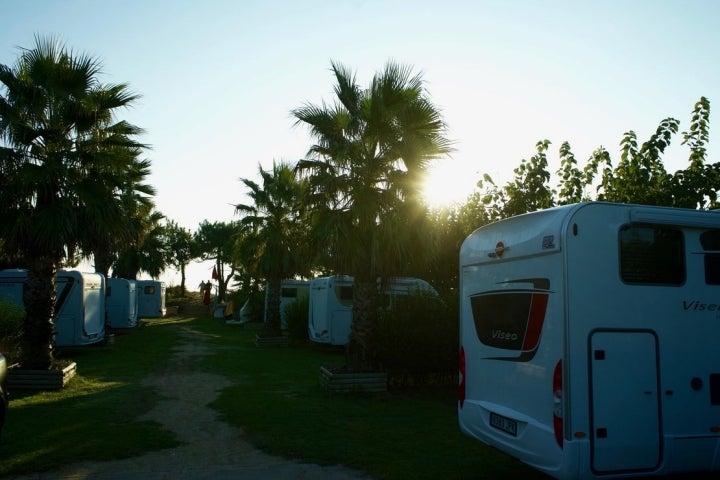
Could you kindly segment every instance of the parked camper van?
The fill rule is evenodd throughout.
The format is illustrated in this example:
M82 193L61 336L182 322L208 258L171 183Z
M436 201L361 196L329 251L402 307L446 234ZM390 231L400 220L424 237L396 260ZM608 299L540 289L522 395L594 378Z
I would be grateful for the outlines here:
M288 305L298 300L299 298L308 296L310 282L305 280L291 279L284 279L281 283L280 305L281 325L281 329L285 330L288 329L287 318L285 310ZM264 320L267 321L268 304L267 287L266 285L266 290L264 310Z
M348 343L353 316L353 292L354 278L350 276L315 277L310 284L308 329L309 337L312 341L334 345L344 345ZM424 292L438 295L433 287L426 281L411 277L393 277L383 284L378 279L378 287L381 297L382 306L386 308L391 307L393 296Z
M122 278L108 278L106 290L106 324L110 327L116 329L122 329L133 328L138 325L138 295L136 289L136 281Z
M54 323L55 327L55 347L79 346L93 344L105 339L105 277L97 273L87 273L74 270L60 270L56 275L56 299ZM27 275L27 270L12 269L0 271L0 295L15 302L19 307L24 308L22 294Z
M665 475L685 472L720 470L720 355L717 348L720 329L720 212L592 202L559 207L511 218L479 228L464 241L460 251L460 343L459 428L465 433L495 447L558 479L583 479Z
M320 277L312 280L310 284L308 321L308 332L310 340L320 343L325 343L333 345L345 345L348 341L352 322L353 290L354 279L350 276L340 276Z
M165 316L166 312L165 298L166 296L166 283L154 280L136 280L138 319L143 318L160 318Z

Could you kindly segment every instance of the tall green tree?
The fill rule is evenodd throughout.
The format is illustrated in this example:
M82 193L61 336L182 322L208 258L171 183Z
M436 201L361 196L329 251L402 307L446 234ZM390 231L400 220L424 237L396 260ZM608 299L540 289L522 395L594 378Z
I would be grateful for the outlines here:
M360 88L351 70L333 61L332 70L336 81L333 105L306 105L293 111L297 124L307 126L316 143L310 149L305 160L298 162L298 169L308 175L312 191L310 202L314 215L315 234L331 249L337 273L348 273L355 277L353 312L354 317L347 352L348 369L359 370L374 368L368 334L376 318L377 278L395 274L407 264L412 238L417 240L419 232L412 227L413 216L401 218L398 213L404 201L416 199L428 166L434 160L451 152L451 142L445 137L446 126L438 109L429 99L420 74L413 74L411 68L389 62L382 71L375 75L367 88Z
M26 313L22 342L23 364L26 368L48 368L52 361L55 294L55 274L78 250L91 251L94 245L85 233L90 226L101 225L111 231L116 231L114 223L123 213L119 200L119 190L127 184L128 163L133 158L127 151L144 147L134 139L141 130L115 117L118 109L131 105L136 98L125 84L107 85L99 82L100 64L96 59L70 51L56 39L37 37L34 48L22 50L17 61L12 67L0 64L0 218L0 230L6 253L22 256L28 266L28 277L23 297Z
M155 194L155 188L144 182L150 173L150 161L137 158L141 151L129 151L128 154L136 157L127 166L127 183L119 188L120 194L120 205L122 209L122 215L115 219L115 230L120 230L120 233L106 229L97 224L89 226L84 232L88 238L89 251L84 252L85 256L93 256L95 271L108 277L112 268L114 273L118 277L118 268L123 269L117 262L126 262L128 250L133 250L140 239L144 238L146 234L145 230L153 227L152 221L154 214L147 215L155 208L152 198ZM144 266L151 270L155 270L154 266ZM127 274L127 270L120 273Z
M198 258L203 261L213 260L214 264L214 269L217 274L218 288L218 300L224 301L228 285L235 272L233 253L235 242L235 238L239 228L237 222L211 222L204 220L193 235L193 241L195 248L193 258Z
M136 279L141 272L145 272L153 278L158 278L168 266L168 259L165 229L163 224L164 214L154 209L154 203L144 204L136 204L132 212L132 226L130 232L131 238L121 249L113 266L113 277Z
M663 119L648 140L640 145L634 130L626 132L620 142L620 160L615 166L608 151L601 146L594 151L582 171L578 165L568 143L564 142L560 148L559 195L549 186L550 177L547 167L546 152L549 142L545 140L537 143L537 154L528 161L523 160L515 171L516 177L502 188L497 188L487 176L478 185L481 191L475 193L475 203L484 205L490 219L494 220L560 204L591 200L691 208L717 208L720 189L720 162L707 164L707 144L709 140L710 101L703 96L694 106L689 130L682 133L682 143L690 149L687 167L672 173L666 171L662 157L679 130L680 122L672 118Z
M283 278L292 277L299 273L309 274L305 269L307 261L304 255L306 242L303 236L305 207L303 201L306 195L307 181L299 179L293 167L283 162L273 162L272 171L266 171L259 165L259 174L262 180L262 185L250 179L240 179L247 189L246 195L252 200L252 204L236 204L236 212L244 215L240 222L251 228L244 241L253 246L254 254L246 259L257 274L267 280L266 335L276 336L281 334L281 318L280 305L281 283Z
M178 225L175 221L168 219L164 228L166 251L168 256L166 261L181 273L181 281L180 285L181 295L184 296L186 291L186 267L193 258L194 247L192 234L189 230Z

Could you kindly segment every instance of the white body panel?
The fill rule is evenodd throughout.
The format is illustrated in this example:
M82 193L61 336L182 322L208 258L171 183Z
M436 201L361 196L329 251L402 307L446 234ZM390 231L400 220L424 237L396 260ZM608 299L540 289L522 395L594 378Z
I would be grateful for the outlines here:
M136 281L119 278L107 278L106 301L106 321L108 326L112 328L135 328L138 324L138 298Z
M285 310L288 305L295 302L299 298L308 296L310 287L310 281L293 279L284 279L281 283L280 305L281 325L281 329L285 330L288 328L287 317ZM267 289L266 287L264 317L264 321L267 321L268 302Z
M137 301L138 319L145 318L160 318L165 316L166 312L165 300L166 294L166 286L164 282L152 280L136 280Z
M54 323L55 335L55 347L79 346L92 344L102 341L105 337L105 279L103 275L95 273L86 273L73 270L60 270L56 276L56 302ZM16 302L20 308L24 308L22 297L23 284L27 278L27 271L14 269L0 271L0 294Z
M313 279L310 284L308 331L310 340L319 343L325 343L333 345L344 345L348 342L352 320L353 288L354 280L352 276L333 276L331 277L322 277Z
M603 203L591 203L561 207L515 217L479 229L466 239L460 251L461 277L460 341L465 357L464 400L458 408L460 430L496 447L557 478L617 478L696 471L720 470L720 356L717 346L720 323L720 239L720 213ZM562 395L554 396L553 371L561 361ZM657 249L672 245L678 248L659 251L665 262L650 262ZM555 440L556 428L562 438L562 447Z
M354 278L350 276L317 277L310 283L309 317L308 325L309 337L312 341L334 345L344 345L348 343L353 319L353 290ZM378 288L381 295L380 306L384 308L390 308L394 297L400 295L405 296L413 293L426 292L437 296L435 289L427 282L421 279L410 277L392 277L383 285L378 280Z

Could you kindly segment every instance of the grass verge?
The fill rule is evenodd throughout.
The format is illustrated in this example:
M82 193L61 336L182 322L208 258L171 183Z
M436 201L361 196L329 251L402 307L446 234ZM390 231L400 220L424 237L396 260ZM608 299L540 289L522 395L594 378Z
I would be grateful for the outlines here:
M213 322L196 322L193 327L214 334L211 341L216 345L216 354L203 360L207 368L231 379L235 385L227 388L211 406L222 413L224 421L243 428L256 446L272 454L325 465L340 464L367 472L374 477L388 480L403 479L544 479L548 478L514 459L461 434L457 425L455 389L433 389L421 391L392 392L379 395L330 395L320 387L318 379L320 365L341 366L344 359L343 351L310 343L288 348L257 348L254 344L254 333Z
M60 357L78 362L78 373L63 390L37 393L17 391L11 393L11 401L0 447L3 460L0 464L0 475L43 471L83 460L107 460L132 457L149 451L178 446L172 433L162 429L157 423L136 420L158 401L158 396L152 389L141 386L140 380L168 359L177 337L177 328L160 328L160 322L113 336L113 342L81 348L64 350Z
M340 464L363 471L378 479L549 479L545 476L510 457L461 434L457 426L455 389L396 391L379 395L332 396L321 389L318 379L320 366L342 365L343 351L310 343L286 348L256 348L255 332L228 325L217 319L204 318L189 320L170 319L156 321L115 338L113 343L67 351L63 357L77 361L79 373L63 391L20 394L14 391L1 445L0 476L48 470L85 460L99 461L125 458L179 445L173 435L156 423L136 420L160 399L152 390L141 386L142 378L167 363L182 325L209 334L205 337L215 348L215 354L202 359L198 369L224 376L233 382L211 406L219 411L226 422L241 427L256 446L274 455L327 465ZM716 474L690 476L684 475L662 478L710 480Z

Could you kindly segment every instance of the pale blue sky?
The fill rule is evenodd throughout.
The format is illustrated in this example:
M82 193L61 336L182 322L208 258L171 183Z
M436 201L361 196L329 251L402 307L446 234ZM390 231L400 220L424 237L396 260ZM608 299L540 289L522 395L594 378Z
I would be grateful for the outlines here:
M246 201L240 178L256 178L258 163L268 169L274 160L294 161L302 157L312 143L306 129L293 126L290 110L308 102L332 101L331 59L354 69L362 86L390 59L422 71L430 97L442 111L457 151L437 168L432 182L453 186L446 198L468 193L482 173L489 173L499 182L507 180L523 158L533 156L536 141L549 138L551 167L557 168L557 150L566 139L582 165L596 147L605 145L616 162L619 158L618 144L625 130L635 130L643 142L665 116L681 120L681 130L688 128L693 105L702 95L720 103L720 32L720 2L712 0L558 1L460 1L298 0L294 1L10 0L0 0L0 64L14 64L19 47L32 47L34 34L55 35L73 49L102 59L106 83L126 82L143 98L122 117L148 131L141 140L153 147L147 154L153 165L152 183L157 187L157 209L193 231L202 220L228 221L234 218L232 204ZM664 160L668 170L683 168L688 157L679 135ZM720 137L712 113L710 161L719 161Z

